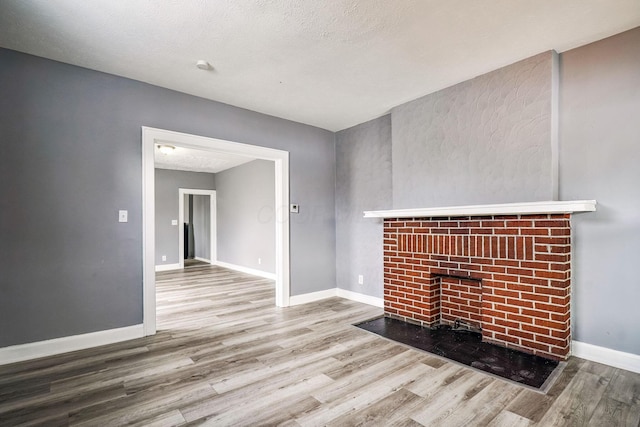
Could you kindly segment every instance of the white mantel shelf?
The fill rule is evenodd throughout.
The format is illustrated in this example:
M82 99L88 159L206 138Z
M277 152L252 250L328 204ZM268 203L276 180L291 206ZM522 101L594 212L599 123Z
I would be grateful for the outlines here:
M578 201L550 201L502 204L474 205L445 207L388 210L370 211L364 211L364 218L410 218L433 217L474 216L505 215L559 214L566 213L592 212L596 210L596 200L580 200Z

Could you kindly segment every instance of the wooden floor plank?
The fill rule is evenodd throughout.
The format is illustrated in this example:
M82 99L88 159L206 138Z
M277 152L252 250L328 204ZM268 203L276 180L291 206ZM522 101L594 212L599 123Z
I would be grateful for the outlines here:
M448 418L457 411L461 411L466 410L465 405L469 399L468 395L474 395L489 385L497 380L481 373L475 372L469 372L469 374L448 385L446 393L439 392L432 395L427 399L425 399L425 404L417 411L410 415L410 418L418 422L423 425L436 426L441 426L456 425L448 423ZM464 371L470 371L466 367Z
M362 393L362 388L356 386L344 387L350 380L338 381L330 387L326 387L310 394L315 397L319 395L326 397L327 390L335 390L339 397L333 398L309 412L297 417L298 423L304 426L319 426L338 421L342 417L350 417L358 411L368 407L383 399L390 394L415 380L415 378L425 375L433 369L421 363L409 364L385 372L373 381L367 381L366 392ZM362 378L352 378L362 383Z
M612 379L607 389L607 393L608 397L633 406L640 406L640 374L621 370L616 370L616 374Z
M458 408L451 411L447 417L443 418L438 422L431 423L434 427L439 426L485 425L487 425L495 419L506 405L525 389L517 385L509 383L500 379L496 379L484 385L481 381L476 385L474 389L467 391L460 405L464 409Z
M508 411L501 411L486 427L527 427L532 425L532 421L529 419L518 415L512 412Z
M413 410L422 403L422 398L401 387L396 391L392 392L381 399L362 409L341 416L331 421L328 425L337 427L346 426L389 425L407 418L407 414Z
M540 425L551 426L557 426L574 425L579 426L588 425L591 418L597 406L602 398L609 383L607 378L587 372L581 369L558 397L554 403L540 421ZM615 368L609 368L611 372Z
M91 349L0 367L0 425L77 426L281 425L286 427L379 425L408 427L473 425L493 427L567 425L626 426L638 427L640 420L640 375L571 357L562 373L545 395L373 335L351 325L381 315L381 309L336 297L290 308L276 308L273 281L217 267L196 266L183 270L157 274L157 335Z
M188 421L193 421L199 419L206 419L221 413L232 410L238 407L238 402L242 402L248 399L252 396L259 396L268 395L279 396L278 391L300 381L308 381L312 378L321 375L323 371L330 369L341 363L337 360L329 358L316 361L300 367L289 373L273 378L264 378L228 392L220 394L214 398L196 402L180 409L184 416ZM329 379L325 375L323 379Z
M640 426L640 414L633 410L632 406L614 399L607 396L604 396L600 401L594 411L589 421L590 425L599 426L617 427L620 426Z

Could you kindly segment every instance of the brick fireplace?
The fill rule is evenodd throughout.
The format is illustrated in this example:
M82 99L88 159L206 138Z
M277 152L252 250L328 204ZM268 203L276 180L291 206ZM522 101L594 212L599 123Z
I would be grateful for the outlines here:
M480 331L485 341L562 361L570 355L571 219L571 213L595 210L595 201L575 202L551 202L366 212L364 216L384 218L384 315L429 327L441 324L460 325Z

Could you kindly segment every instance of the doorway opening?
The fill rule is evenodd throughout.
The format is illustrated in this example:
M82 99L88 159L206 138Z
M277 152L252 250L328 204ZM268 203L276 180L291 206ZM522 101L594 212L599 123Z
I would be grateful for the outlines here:
M178 229L179 237L178 242L179 268L183 269L186 265L193 264L197 261L209 264L215 264L217 260L216 227L216 190L187 189L179 188L179 210Z
M156 331L155 258L155 159L154 154L156 145L168 145L207 151L229 155L242 156L272 161L275 169L275 226L276 230L275 249L275 304L280 307L289 307L290 287L289 242L289 153L285 151L229 141L146 127L142 127L143 217L143 320L145 335L153 335Z

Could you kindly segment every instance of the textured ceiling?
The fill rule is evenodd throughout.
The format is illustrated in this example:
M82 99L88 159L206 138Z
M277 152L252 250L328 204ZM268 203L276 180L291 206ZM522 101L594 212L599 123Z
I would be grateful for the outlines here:
M640 0L325 0L0 0L0 46L146 82L210 99L335 131L349 127L384 114L397 105L538 53L552 49L562 51L606 37L640 25ZM194 67L198 59L208 60L215 68L205 72Z
M181 147L175 147L174 151L169 154L164 154L159 151L159 146L156 145L154 154L155 160L155 167L162 169L183 170L197 172L217 173L254 160L254 158L215 152L211 151L199 150Z

